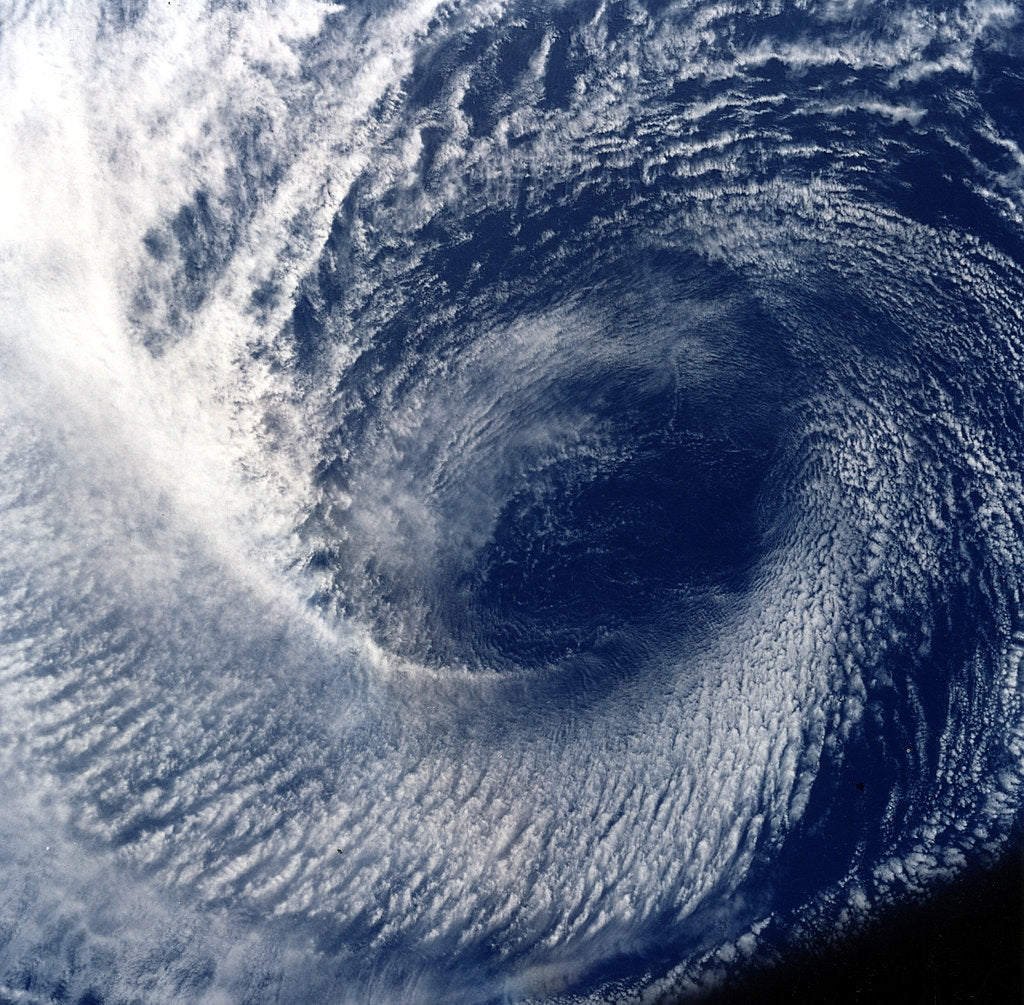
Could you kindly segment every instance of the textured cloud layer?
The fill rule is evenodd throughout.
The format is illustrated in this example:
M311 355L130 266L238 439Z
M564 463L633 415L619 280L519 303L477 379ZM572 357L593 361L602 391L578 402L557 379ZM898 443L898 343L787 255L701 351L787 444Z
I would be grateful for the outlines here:
M110 1001L597 999L675 994L778 944L841 928L999 848L1020 810L1021 692L1021 153L1004 94L1015 8L969 3L936 17L914 7L800 6L787 13L696 5L556 7L545 13L494 4L216 10L173 4L90 17L39 5L13 5L0 41L0 77L10 98L0 131L2 360L0 530L1 982L12 1001L97 994Z

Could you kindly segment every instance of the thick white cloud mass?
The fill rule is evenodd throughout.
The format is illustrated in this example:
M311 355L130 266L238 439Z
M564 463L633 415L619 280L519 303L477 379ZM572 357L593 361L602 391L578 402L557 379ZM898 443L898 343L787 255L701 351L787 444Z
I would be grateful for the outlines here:
M1015 64L1016 5L975 1L937 12L911 4L669 5L311 4L214 6L176 2L114 6L6 2L0 19L0 803L0 996L6 1001L609 1001L689 990L772 946L841 929L999 849L1019 815L1022 756L1022 229L1024 158L996 89Z

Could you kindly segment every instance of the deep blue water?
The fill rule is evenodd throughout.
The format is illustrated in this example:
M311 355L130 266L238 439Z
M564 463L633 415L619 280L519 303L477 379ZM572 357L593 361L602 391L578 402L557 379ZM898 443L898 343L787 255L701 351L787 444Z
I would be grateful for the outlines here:
M1024 743L1024 416L1021 377L1024 276L1024 38L1018 5L571 3L287 8L109 5L96 14L14 3L0 20L0 69L10 108L0 139L11 222L0 227L3 321L0 670L0 1002L621 1002L914 995L893 961L962 997L970 979L906 933L975 931L990 972L1012 954Z

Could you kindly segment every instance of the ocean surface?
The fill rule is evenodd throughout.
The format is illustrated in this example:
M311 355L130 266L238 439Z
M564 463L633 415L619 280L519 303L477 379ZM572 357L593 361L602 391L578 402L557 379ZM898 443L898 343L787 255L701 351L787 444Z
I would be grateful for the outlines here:
M1 0L0 34L0 1003L668 1003L739 994L749 974L771 972L780 1001L788 969L850 946L896 947L918 914L1019 854L1024 773L1024 13L1019 2L738 2L53 3ZM976 912L996 930L1015 923L1005 888Z

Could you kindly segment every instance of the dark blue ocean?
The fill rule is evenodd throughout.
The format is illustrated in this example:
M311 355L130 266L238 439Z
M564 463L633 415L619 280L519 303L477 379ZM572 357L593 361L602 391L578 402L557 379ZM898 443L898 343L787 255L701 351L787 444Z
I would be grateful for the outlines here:
M1024 14L1018 2L512 2L49 4L10 0L0 5L0 471L0 1003L540 1003L1017 1000L1024 742Z

